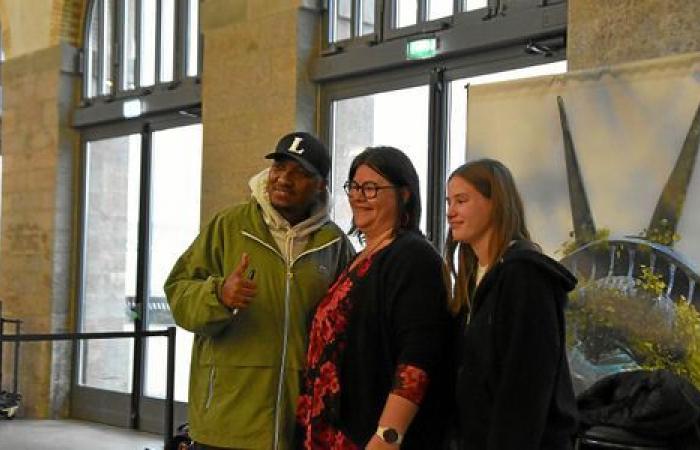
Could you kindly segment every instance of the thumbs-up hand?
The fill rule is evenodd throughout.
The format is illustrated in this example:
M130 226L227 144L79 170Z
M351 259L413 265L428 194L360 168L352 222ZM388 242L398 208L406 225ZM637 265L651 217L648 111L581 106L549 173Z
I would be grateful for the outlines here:
M221 291L220 302L229 308L234 309L243 309L248 307L250 302L256 293L256 284L252 279L248 279L245 275L249 264L249 257L247 253L243 253L240 261L237 267L228 275L223 284Z

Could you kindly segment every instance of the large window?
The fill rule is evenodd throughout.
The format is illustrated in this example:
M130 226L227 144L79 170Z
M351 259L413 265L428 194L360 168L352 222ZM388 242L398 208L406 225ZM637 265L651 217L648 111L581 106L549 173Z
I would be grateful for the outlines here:
M200 71L199 0L95 0L90 3L87 23L85 43L85 82L83 94L87 103L99 98L111 98L142 94L155 88L172 89L179 82L199 76Z
M128 298L134 298L136 289L136 249L138 237L139 187L140 176L141 144L140 134L132 134L124 136L88 142L85 155L87 172L85 199L84 268L81 331L88 332L113 331L133 331L133 318L128 313ZM82 346L79 375L80 384L87 386L122 392L131 392L133 344L132 340L104 340L100 341L90 341Z
M423 34L456 26L463 21L470 22L469 16L473 16L475 20L483 21L498 18L505 18L518 11L535 8L542 8L565 3L565 0L520 0L516 2L479 0L328 0L326 14L326 42L330 44L359 39L367 35L373 34L372 43L386 41L402 35ZM376 20L377 16L384 20Z
M429 94L427 85L413 87L334 101L332 108L333 129L331 143L333 151L332 187L334 219L343 230L350 230L352 214L347 197L342 187L347 178L350 164L353 158L367 146L380 145L390 145L402 149L410 157L421 179L421 201L424 206L427 201L425 181L428 177L428 116ZM426 222L424 214L421 224L421 229L426 232Z
M326 45L315 69L314 78L321 83L322 135L330 145L333 157L332 191L334 196L333 218L344 228L349 228L351 213L342 188L352 158L367 146L392 145L406 152L413 162L420 176L423 213L421 228L439 248L444 242L445 226L444 187L448 174L466 160L466 152L468 85L566 72L565 51L566 19L567 6L564 0L519 0L515 2L480 0L375 0L370 15L362 0L328 0ZM373 25L372 31L367 33L367 24Z
M177 257L183 252L199 231L202 145L201 107L199 77L201 70L201 45L199 27L199 0L93 0L88 4L84 45L83 102L75 112L73 125L81 130L83 141L83 186L81 192L81 217L78 331L91 332L160 330L175 325L162 286ZM89 341L79 344L71 406L75 417L119 425L129 425L160 432L162 401L166 388L166 339L148 337L139 346L133 339ZM184 404L187 400L190 352L193 336L179 327L176 336L176 374L175 379L176 421L185 421Z
M566 72L566 60L474 76L462 77L457 73L442 73L440 77L423 77L424 82L416 81L415 86L393 89L384 87L382 82L377 84L377 93L365 94L367 87L365 83L356 83L357 89L339 89L337 94L331 86L328 101L328 141L332 151L333 163L331 183L333 199L332 217L345 231L350 228L352 215L347 198L342 187L347 178L351 160L366 147L378 145L391 145L403 150L411 159L419 175L423 213L421 220L421 229L439 246L442 242L445 230L444 211L442 207L445 177L465 161L468 156L466 152L468 86ZM356 90L364 94L355 95Z
M139 132L122 133L117 129L87 131L84 152L84 175L79 331L88 332L159 330L175 325L163 289L164 282L177 258L199 232L202 146L202 126L197 123L176 125L180 120L155 124L155 130L147 121ZM121 424L119 417L127 417L134 412L114 406L106 417L90 403L112 402L117 406L120 393L143 392L144 398L164 398L166 385L166 341L162 338L144 339L144 352L140 354L132 339L88 341L79 345L75 400L79 417ZM176 336L176 371L175 400L187 402L190 353L193 336L179 327Z

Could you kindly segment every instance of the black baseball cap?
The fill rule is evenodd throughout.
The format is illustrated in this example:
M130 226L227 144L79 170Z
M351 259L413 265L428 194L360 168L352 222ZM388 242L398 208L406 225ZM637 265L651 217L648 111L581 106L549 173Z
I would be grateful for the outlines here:
M322 143L314 136L309 133L303 132L293 132L282 137L279 141L274 152L268 154L264 158L271 159L292 159L314 174L320 175L323 179L327 179L331 163L329 152L326 146Z

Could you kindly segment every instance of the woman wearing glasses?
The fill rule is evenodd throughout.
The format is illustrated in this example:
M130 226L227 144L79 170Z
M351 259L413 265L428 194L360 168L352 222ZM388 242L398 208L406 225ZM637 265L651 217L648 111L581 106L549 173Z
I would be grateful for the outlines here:
M374 147L365 150L353 160L345 187L353 213L353 231L364 240L365 247L332 286L315 313L310 334L305 377L297 413L302 432L302 449L437 449L445 434L444 405L450 397L447 363L450 325L441 258L419 230L421 207L418 178L415 169L405 154L392 147Z

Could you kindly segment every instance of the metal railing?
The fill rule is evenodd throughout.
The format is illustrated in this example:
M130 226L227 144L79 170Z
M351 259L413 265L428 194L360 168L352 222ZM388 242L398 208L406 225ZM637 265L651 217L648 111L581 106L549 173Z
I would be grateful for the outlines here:
M167 359L165 408L163 430L164 445L166 449L173 436L174 412L174 379L175 367L176 327L168 327L165 331L112 332L72 333L40 334L20 334L20 328L21 320L5 319L0 318L0 387L2 379L2 349L4 342L15 342L13 391L17 393L17 387L19 356L19 343L24 342L39 342L120 339L129 338L139 340L149 337L167 337ZM130 428L137 428L139 423L140 407L139 389L134 389L131 394L131 415ZM3 323L14 323L16 327L16 335L4 335Z

